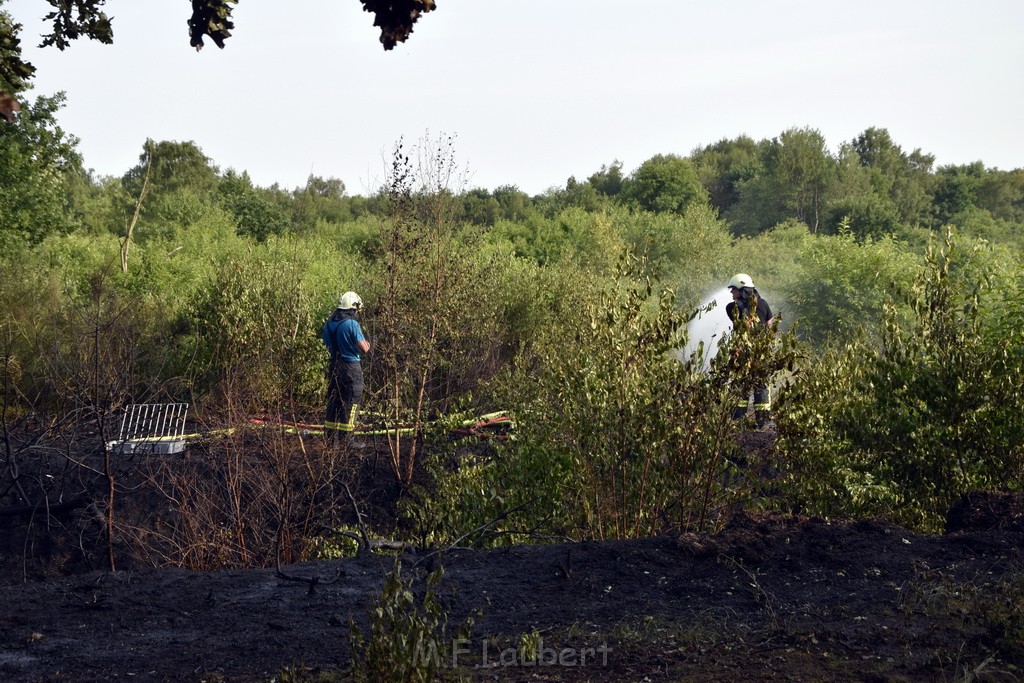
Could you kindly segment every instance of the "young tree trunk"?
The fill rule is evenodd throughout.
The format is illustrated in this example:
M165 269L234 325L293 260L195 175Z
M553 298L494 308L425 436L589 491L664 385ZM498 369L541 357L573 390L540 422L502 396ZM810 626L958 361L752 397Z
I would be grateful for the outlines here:
M142 203L149 189L149 179L152 162L152 154L150 154L147 161L146 171L140 193L135 204L133 215L130 221L126 222L126 233L121 245L120 256L121 269L122 273L128 273L128 260L129 250L134 230L140 217Z

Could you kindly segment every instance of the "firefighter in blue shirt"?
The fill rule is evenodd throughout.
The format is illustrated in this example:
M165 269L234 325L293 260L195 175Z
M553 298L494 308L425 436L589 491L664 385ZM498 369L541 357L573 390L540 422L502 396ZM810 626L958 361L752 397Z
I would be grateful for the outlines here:
M369 351L370 345L364 336L357 317L363 301L356 293L349 291L342 295L337 308L329 319L324 323L321 333L322 339L330 354L330 365L328 377L327 408L324 426L325 436L336 444L345 441L355 428L359 407L362 397L364 386L360 361L363 355Z

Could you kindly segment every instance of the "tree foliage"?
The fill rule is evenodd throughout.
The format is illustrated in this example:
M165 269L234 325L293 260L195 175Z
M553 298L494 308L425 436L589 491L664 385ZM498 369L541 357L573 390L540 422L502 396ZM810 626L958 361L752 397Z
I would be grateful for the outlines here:
M702 183L709 193L709 201L721 214L733 207L740 199L739 190L742 183L762 174L764 169L762 156L764 143L758 143L748 136L743 135L733 140L725 139L704 147L698 147L691 156Z
M41 47L54 46L61 50L66 49L73 41L83 37L107 44L112 43L114 38L112 19L102 10L107 0L46 0L54 9L43 17L51 26L51 32L43 36ZM360 0L363 9L374 15L374 25L381 29L380 41L386 51L409 38L420 16L437 8L433 0ZM209 37L218 47L223 49L235 26L232 13L239 0L192 0L192 13L187 22L190 45L200 51L204 45L204 37ZM5 51L3 67L11 72L0 74L0 80L14 81L3 77L20 74L21 79L30 77L34 68L20 59L21 51L15 34L21 26L0 22L0 50Z
M80 168L81 160L76 150L77 139L67 134L57 125L55 116L63 104L63 95L52 97L38 97L34 103L26 107L14 123L0 125L0 241L0 252L22 243L37 243L51 233L72 229L73 223L69 215L69 180Z
M600 194L610 197L616 197L622 190L624 179L622 173L622 162L615 160L609 166L602 165L600 169L588 178L588 182Z
M414 24L418 21L421 15L436 9L436 3L432 0L360 0L365 11L375 14L374 26L378 26L381 30L380 40L385 50L391 50L400 42L404 42L412 32Z
M273 201L272 196L268 198L268 192L254 187L247 173L238 174L231 169L219 180L218 193L224 206L234 217L238 234L251 236L258 241L264 241L271 235L283 236L291 227L291 222L282 207Z
M912 225L926 224L929 220L930 198L929 190L930 172L935 157L923 153L918 149L909 154L904 153L901 147L894 142L886 129L870 127L852 141L852 147L862 167L868 170L872 187L878 196L878 201L888 198L900 221Z
M671 154L663 155L659 154L647 160L624 181L621 196L622 200L646 211L683 213L689 205L706 203L708 199L707 192L701 184L693 163L688 159Z
M52 22L52 32L43 36L41 47L54 46L63 51L69 46L70 42L82 36L107 44L112 43L113 37L111 21L101 9L106 0L47 0L55 9L44 17L45 21Z
M15 23L7 13L0 9L0 98L10 98L10 93L16 93L25 90L35 71L35 67L21 59L21 45L19 35L22 25ZM14 101L11 99L0 104L5 117L10 122L14 110ZM4 5L0 1L0 8Z

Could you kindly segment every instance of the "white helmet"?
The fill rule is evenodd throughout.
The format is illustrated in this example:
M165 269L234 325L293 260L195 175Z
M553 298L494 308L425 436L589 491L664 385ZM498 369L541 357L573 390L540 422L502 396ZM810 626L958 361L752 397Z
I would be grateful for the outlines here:
M744 273L740 273L733 276L728 285L728 288L735 288L739 289L748 288L754 288L754 284L750 276Z
M359 309L362 305L362 299L354 292L350 291L343 294L340 299L338 306L339 309Z

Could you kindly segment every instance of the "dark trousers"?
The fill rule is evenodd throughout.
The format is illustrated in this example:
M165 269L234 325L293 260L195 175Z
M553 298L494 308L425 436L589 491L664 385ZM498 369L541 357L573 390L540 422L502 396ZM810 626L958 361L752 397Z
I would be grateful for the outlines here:
M756 386L753 392L753 406L759 423L769 418L771 407L771 391L769 386L765 385ZM732 414L735 419L740 419L746 416L751 398L747 396L740 399Z
M345 437L355 429L359 406L361 402L364 388L360 362L349 362L339 359L331 361L328 378L327 407L325 423L325 436L336 438Z

